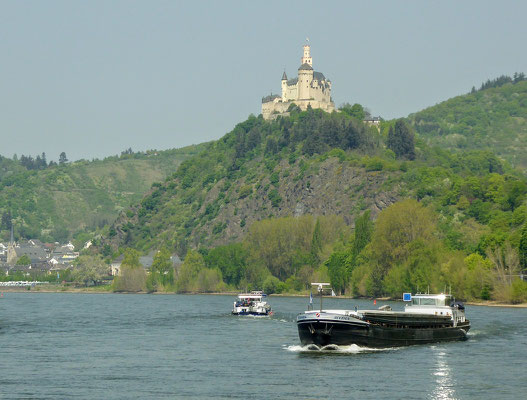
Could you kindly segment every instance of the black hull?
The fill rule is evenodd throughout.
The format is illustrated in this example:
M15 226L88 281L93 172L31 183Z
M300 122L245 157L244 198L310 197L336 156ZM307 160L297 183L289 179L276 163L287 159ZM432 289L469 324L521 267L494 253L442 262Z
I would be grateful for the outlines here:
M367 347L389 347L413 345L447 341L466 340L470 325L469 321L456 327L413 328L403 327L389 327L371 324L348 322L336 322L332 320L305 319L297 322L299 335L302 346L313 344L318 346L337 345L341 346L354 344Z

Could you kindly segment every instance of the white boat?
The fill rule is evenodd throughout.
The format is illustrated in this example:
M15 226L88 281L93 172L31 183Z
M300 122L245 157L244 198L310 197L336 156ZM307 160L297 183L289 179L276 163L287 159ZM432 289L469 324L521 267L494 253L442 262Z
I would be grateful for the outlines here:
M271 306L263 299L268 296L261 291L253 291L250 293L246 293L238 295L233 307L232 314L239 315L247 315L264 316L272 314Z

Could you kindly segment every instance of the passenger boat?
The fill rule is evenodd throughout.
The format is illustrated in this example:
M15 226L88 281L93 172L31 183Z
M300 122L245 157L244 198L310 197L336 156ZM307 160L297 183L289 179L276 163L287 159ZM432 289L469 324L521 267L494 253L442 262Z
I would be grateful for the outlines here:
M470 327L470 322L465 316L465 310L463 304L455 301L450 294L415 294L405 293L403 299L408 302L405 307L404 311L392 311L388 305L376 310L322 310L322 292L327 283L317 283L321 301L320 310L309 310L297 316L297 324L301 345L313 345L317 347L332 345L349 345L353 344L369 347L389 347L457 340L465 340Z
M268 296L261 291L252 291L251 293L239 294L236 301L234 303L232 314L239 315L249 315L262 316L271 315L272 313L271 306L263 299Z

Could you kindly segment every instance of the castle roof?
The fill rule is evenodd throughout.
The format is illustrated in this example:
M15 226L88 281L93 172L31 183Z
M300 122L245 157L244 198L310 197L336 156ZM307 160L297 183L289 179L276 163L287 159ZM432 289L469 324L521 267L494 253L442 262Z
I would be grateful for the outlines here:
M282 80L287 80L288 79L285 70L283 73Z
M265 103L270 102L277 98L278 98L282 97L278 95L269 95L262 98L262 103Z
M312 66L307 63L305 63L301 65L298 69L299 70L313 70Z
M326 79L323 73L319 72L316 72L315 70L313 77L315 79L319 81L321 81L326 80Z
M291 79L287 81L287 83L289 86L296 85L298 81L298 80L297 76L296 78Z

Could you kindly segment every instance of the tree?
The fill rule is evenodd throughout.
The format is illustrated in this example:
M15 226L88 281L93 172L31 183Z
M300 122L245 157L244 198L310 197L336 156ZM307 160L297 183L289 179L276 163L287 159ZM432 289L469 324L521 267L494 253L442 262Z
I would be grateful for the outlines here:
M237 287L245 275L247 265L248 253L246 246L242 243L232 243L224 246L220 246L210 250L208 254L205 257L205 261L208 268L213 269L219 269L226 283Z
M202 255L198 252L193 250L188 250L179 274L178 279L176 283L176 290L179 292L190 292L196 290L196 280L199 274L205 267L205 262Z
M31 260L27 254L25 254L23 255L17 259L16 264L16 265L21 266L26 266L31 264Z
M317 218L313 232L313 234L311 244L311 251L312 265L315 266L319 263L320 259L319 258L319 253L322 249L322 240L320 223L320 219Z
M139 251L132 249L126 249L121 268L121 276L116 277L114 284L114 291L121 292L139 292L144 290L146 286L146 274L144 269L139 262Z
M11 212L9 211L5 211L2 215L1 220L0 229L10 230L11 229L12 221Z
M323 264L327 267L331 285L334 290L339 293L344 294L346 288L347 288L351 274L351 266L349 262L349 252L344 250L333 252L326 262Z
M91 256L93 255L83 255L76 258L73 270L73 279L77 282L82 282L85 286L96 285L101 281L103 277L108 275L109 271L109 268L100 255Z
M357 103L351 105L348 103L346 103L340 107L339 110L344 113L361 121L364 120L365 116L366 116L366 112L363 107L363 106Z
M370 218L371 210L366 210L361 216L356 219L355 224L355 235L352 248L351 255L351 263L353 266L357 264L356 263L357 258L360 253L366 246L370 242L374 228L374 225Z
M396 265L405 263L413 252L424 252L420 249L434 242L434 234L436 230L436 220L433 212L413 199L409 199L395 203L381 212L376 222L371 242L371 260L372 264L371 279L371 293L375 295L382 293L383 288L382 281L389 270Z
M525 223L521 232L521 236L519 246L519 253L520 263L522 270L523 270L527 269L527 223Z
M123 265L133 268L137 268L141 266L139 259L140 255L138 251L130 248L125 250L124 257L122 262L122 266Z
M410 160L415 159L415 155L414 134L410 128L407 124L403 119L400 119L395 122L395 126L390 126L387 143L387 147L393 151L396 155L398 157L406 158Z
M165 247L164 247L156 253L154 257L152 265L150 270L150 274L147 280L147 288L149 292L157 291L159 285L169 286L174 284L174 276L173 265L171 259L170 251Z
M65 152L61 152L59 156L59 164L62 165L69 161L68 160Z

